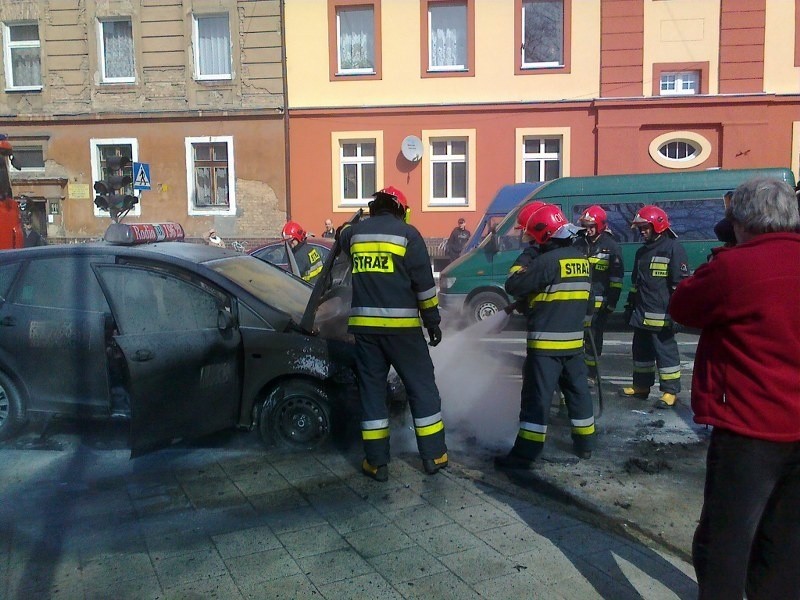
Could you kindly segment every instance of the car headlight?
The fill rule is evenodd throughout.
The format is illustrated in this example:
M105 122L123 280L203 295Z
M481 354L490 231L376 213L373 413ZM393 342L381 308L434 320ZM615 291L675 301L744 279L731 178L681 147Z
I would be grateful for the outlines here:
M440 277L439 282L439 287L440 291L445 292L449 289L455 286L456 281L456 277Z

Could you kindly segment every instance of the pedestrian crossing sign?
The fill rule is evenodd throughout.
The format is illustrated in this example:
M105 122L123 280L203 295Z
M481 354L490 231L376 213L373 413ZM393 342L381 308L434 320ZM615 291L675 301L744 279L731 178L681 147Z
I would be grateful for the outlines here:
M134 176L133 185L134 190L151 190L150 175L150 167L148 163L133 162L133 169Z

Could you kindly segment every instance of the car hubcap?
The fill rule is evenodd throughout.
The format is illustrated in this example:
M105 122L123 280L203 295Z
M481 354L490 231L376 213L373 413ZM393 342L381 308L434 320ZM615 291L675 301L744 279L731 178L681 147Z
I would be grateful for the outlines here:
M498 307L493 303L482 303L478 308L476 312L478 320L481 321L486 319L494 315L498 312Z
M304 444L312 441L324 435L327 431L328 425L322 412L315 403L303 398L287 399L278 418L278 423L282 436L288 441L298 444Z

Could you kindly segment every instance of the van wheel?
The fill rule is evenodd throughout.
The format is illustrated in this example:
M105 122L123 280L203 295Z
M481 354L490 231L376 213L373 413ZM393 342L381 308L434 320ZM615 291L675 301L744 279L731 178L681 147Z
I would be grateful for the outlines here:
M320 386L310 381L294 380L279 384L267 397L259 411L258 428L262 442L269 446L276 445L284 449L295 451L315 449L322 445L331 437L331 411L328 396Z
M12 381L4 373L0 372L0 440L11 439L26 421L22 418L23 410L23 405L21 397Z
M469 318L472 323L480 322L496 314L505 308L509 304L506 298L494 292L482 292L475 295L469 302Z

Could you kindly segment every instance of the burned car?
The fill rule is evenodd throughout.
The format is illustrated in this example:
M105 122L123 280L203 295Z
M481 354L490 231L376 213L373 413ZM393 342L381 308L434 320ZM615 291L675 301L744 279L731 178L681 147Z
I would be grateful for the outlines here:
M100 243L50 246L0 252L0 439L12 437L32 415L130 418L132 456L179 439L196 437L232 427L257 428L264 442L297 449L311 449L328 439L340 420L359 404L353 368L353 345L336 322L345 320L341 300L324 320L335 334L325 335L312 322L321 293L287 272L248 255L203 245L180 242L162 242L128 246Z

